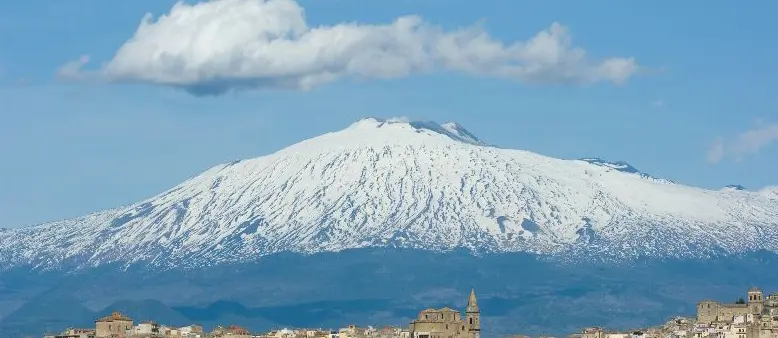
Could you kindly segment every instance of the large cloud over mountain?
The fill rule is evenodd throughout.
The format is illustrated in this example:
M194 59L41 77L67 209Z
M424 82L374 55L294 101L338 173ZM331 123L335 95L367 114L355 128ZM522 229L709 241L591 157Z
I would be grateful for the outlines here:
M305 89L347 77L382 79L405 77L417 73L440 71L450 71L536 83L589 83L608 81L618 84L627 80L636 73L638 67L634 58L614 57L596 61L588 59L584 50L573 46L566 28L556 22L525 42L518 41L506 43L496 40L477 26L448 31L425 22L418 16L403 16L388 24L343 23L331 26L310 27L306 22L303 8L292 0L216 0L196 4L176 3L169 13L155 19L148 13L142 20L134 36L123 44L112 59L100 71L100 77L113 81L143 82L183 88L195 94L218 94L237 89L272 88ZM75 74L70 63L69 75Z

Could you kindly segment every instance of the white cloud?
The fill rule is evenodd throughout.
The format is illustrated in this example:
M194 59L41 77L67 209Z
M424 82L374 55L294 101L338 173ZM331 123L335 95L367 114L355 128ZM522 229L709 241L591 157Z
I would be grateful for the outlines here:
M411 121L411 119L409 117L405 116L394 116L396 117L391 117L385 120L388 122L393 123L391 122L398 123L406 123Z
M133 37L122 45L114 57L99 72L101 77L111 81L136 81L183 88L195 94L219 94L236 89L267 88L306 89L346 77L384 79L397 78L425 72L450 71L536 83L584 84L606 81L621 85L639 70L635 59L615 57L596 61L588 58L584 50L573 46L567 29L556 22L525 42L504 43L490 37L488 33L477 26L448 31L425 22L417 16L403 16L388 24L343 23L331 26L310 27L306 22L303 9L293 0L216 0L191 5L179 1L168 14L155 19L149 14L144 17ZM71 65L77 71L82 68Z
M651 105L657 107L661 107L665 105L665 101L662 99L658 99L651 102Z
M62 78L69 79L79 79L83 78L85 74L82 72L82 68L90 61L90 56L84 55L78 59L67 63L60 67L57 72L57 76Z
M743 159L747 156L759 153L764 148L778 142L778 123L770 124L759 123L755 128L744 132L737 135L730 140L717 139L708 152L708 160L712 163L716 163L720 161L725 157L731 157L738 161Z
M759 193L769 198L771 198L778 199L778 186L767 186L760 190Z
M724 156L724 142L722 138L716 139L711 147L708 151L707 156L708 161L712 163L718 163Z

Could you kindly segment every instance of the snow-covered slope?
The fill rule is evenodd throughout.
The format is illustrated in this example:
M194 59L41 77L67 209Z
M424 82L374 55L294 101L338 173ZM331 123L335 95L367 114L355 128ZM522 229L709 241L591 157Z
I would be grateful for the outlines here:
M257 259L264 255L286 251L309 253L378 246L417 248L431 250L472 249L475 253L523 251L570 259L606 257L626 259L642 256L663 257L699 257L761 249L778 251L778 200L761 193L703 190L637 174L590 160L560 160L525 151L489 147L459 125L362 119L345 129L301 142L267 156L216 166L159 195L130 206L99 212L80 218L0 232L0 267L30 264L43 268L65 265L72 267L139 263L157 266L200 266Z

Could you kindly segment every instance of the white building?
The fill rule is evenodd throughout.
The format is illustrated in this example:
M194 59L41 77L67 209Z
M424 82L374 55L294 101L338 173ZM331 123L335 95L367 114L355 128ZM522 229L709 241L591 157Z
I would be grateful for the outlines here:
M153 322L145 322L137 325L133 327L131 331L133 335L144 335L149 336L155 334L160 334L159 325Z

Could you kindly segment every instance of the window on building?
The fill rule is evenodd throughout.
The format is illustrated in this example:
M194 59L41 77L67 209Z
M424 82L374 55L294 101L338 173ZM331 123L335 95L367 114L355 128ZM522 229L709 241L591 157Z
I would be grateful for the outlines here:
M470 325L474 324L473 323L473 318L471 317L470 316L469 321Z

